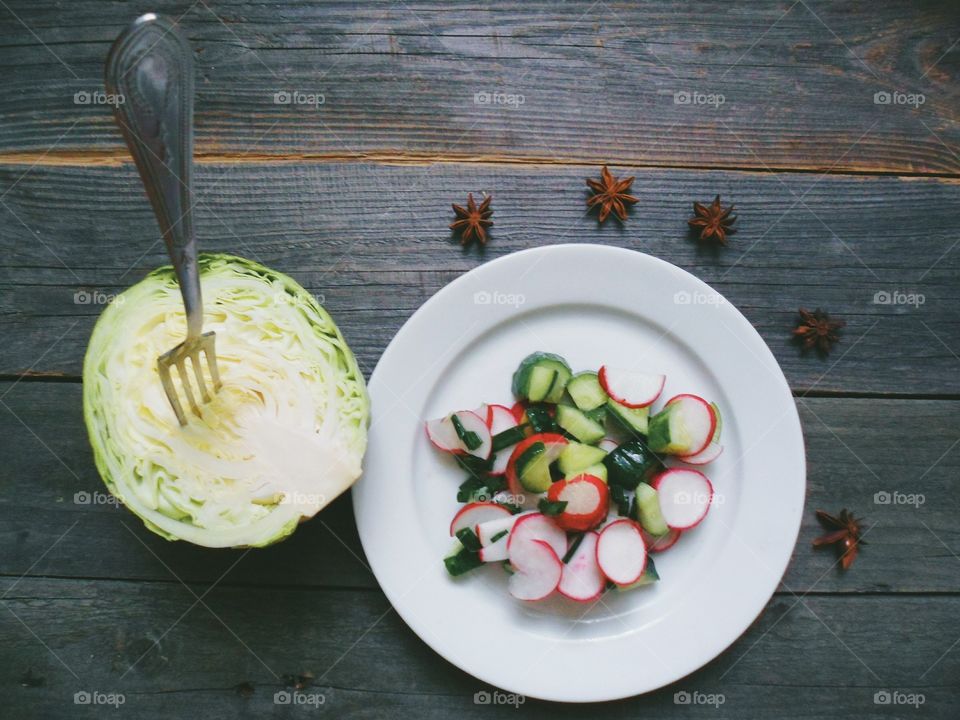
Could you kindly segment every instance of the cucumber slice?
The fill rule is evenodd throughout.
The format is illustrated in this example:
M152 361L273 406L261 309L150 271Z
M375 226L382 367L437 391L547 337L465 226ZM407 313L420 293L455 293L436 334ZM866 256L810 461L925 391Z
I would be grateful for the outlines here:
M589 411L603 406L608 397L599 382L597 372L582 372L572 377L568 383L566 389L576 405L580 410Z
M498 452L514 445L521 441L526 437L525 426L518 425L501 432L493 436L492 441L492 448L493 452Z
M640 483L636 489L636 502L635 506L636 518L644 529L652 535L659 536L666 535L670 530L663 517L660 507L658 491L646 483Z
M719 407L716 402L711 402L710 405L714 412L716 419L716 426L712 437L711 442L715 443L719 443L722 427L722 419Z
M552 479L545 445L541 442L535 442L520 455L516 462L517 475L523 488L530 492L541 493L549 489L552 483Z
M563 450L558 459L558 469L567 477L574 476L590 466L601 463L606 454L604 450L594 446L576 442L570 442Z
M557 432L557 426L547 406L540 404L528 406L525 411L531 427L535 434L553 432Z
M577 476L586 474L594 476L606 483L608 482L608 472L606 466L602 463L597 463L573 472L565 476L565 479L570 479Z
M608 414L606 406L605 405L594 409L593 410L583 411L586 416L599 424L604 425Z
M647 446L643 441L638 438L623 443L614 450L607 454L603 461L609 472L609 481L611 485L615 485L628 490L633 490L642 482L647 482L665 469L663 464L659 459Z
M483 565L483 563L478 554L464 547L461 542L455 541L454 547L443 560L448 573L452 576L458 576Z
M636 408L629 408L617 402L611 398L606 402L606 407L619 426L632 435L646 436L648 432L650 407Z
M540 352L534 352L523 360L514 374L512 386L513 392L519 399L527 399L535 402L544 401L552 403L559 402L572 375L570 368L563 358L555 354Z
M557 424L581 442L586 443L594 443L603 439L605 435L605 428L599 423L586 416L582 411L572 406L557 405L555 420Z
M550 392L557 377L557 373L555 369L544 366L536 366L531 369L529 373L526 388L526 397L530 400L536 402L544 400Z

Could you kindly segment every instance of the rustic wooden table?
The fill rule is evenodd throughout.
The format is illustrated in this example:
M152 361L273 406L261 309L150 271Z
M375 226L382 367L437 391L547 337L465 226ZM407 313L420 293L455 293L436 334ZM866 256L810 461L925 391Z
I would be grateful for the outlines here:
M340 2L93 1L1 0L0 5L0 217L0 405L0 598L0 716L12 718L97 717L109 707L75 704L75 692L122 694L119 716L140 718L304 716L314 711L333 717L712 717L956 717L960 700L960 449L960 251L956 225L960 208L960 16L953 1L639 2L605 0L562 3ZM528 701L520 708L474 702L485 687L432 652L393 612L364 561L347 496L277 547L249 552L213 551L162 541L125 510L82 500L102 487L89 452L81 415L80 368L86 341L103 302L167 260L153 217L102 94L103 62L110 42L130 19L153 9L178 19L195 46L197 70L197 224L202 248L244 254L292 275L325 301L369 374L389 339L413 311L444 284L486 260L532 246L571 241L624 246L654 254L701 276L737 304L771 346L794 390L805 430L809 468L807 508L792 563L764 614L732 648L694 675L649 696L584 709ZM811 551L818 507L865 515L869 544L850 573L840 573L831 554ZM636 176L637 203L625 227L585 215L585 182L604 163ZM496 225L488 249L462 251L449 237L450 205L469 193L493 193ZM710 201L717 192L738 206L739 230L725 250L699 248L685 227L692 200ZM842 341L828 359L802 354L788 340L798 307L823 307L848 322ZM273 696L300 677L317 706L277 706Z

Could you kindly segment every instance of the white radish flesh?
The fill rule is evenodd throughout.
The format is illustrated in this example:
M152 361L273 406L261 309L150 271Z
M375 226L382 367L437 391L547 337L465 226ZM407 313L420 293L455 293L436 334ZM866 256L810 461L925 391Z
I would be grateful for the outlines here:
M723 448L722 444L711 442L706 449L701 452L694 455L680 456L679 459L688 464L695 465L704 465L713 461L722 454Z
M625 519L616 521L606 526L599 536L596 549L597 563L600 569L607 578L618 585L628 585L638 580L643 573L646 566L647 552L640 528L635 522Z
M713 497L713 488L708 478L698 471L687 469L672 469L664 472L655 478L652 484L658 490L661 512L667 525L672 528L682 530L692 528L701 522L706 515Z
M679 539L682 533L682 530L670 529L667 534L660 536L654 536L642 530L643 537L646 544L648 553L657 553L665 551L674 545Z
M669 404L677 404L670 417L671 429L671 436L674 432L674 428L679 425L677 436L687 435L689 451L677 454L684 455L696 455L707 449L716 428L716 415L708 403L700 397L692 395L683 395L671 400Z
M532 513L521 516L515 523L509 537L509 545L533 541L542 541L547 543L553 550L558 557L563 557L567 550L567 537L565 532L561 529L549 518L541 513Z
M508 581L508 587L511 595L520 600L531 601L541 600L549 595L557 588L562 576L563 564L554 550L548 543L540 540L531 540L519 542L510 542L508 548L509 560L515 571Z
M464 528L474 528L478 525L490 521L511 518L512 514L509 510L501 505L490 502L473 502L464 506L455 514L450 527L450 535L454 536L458 531Z
M494 562L503 561L508 559L508 536L504 536L492 544L482 547L479 551L479 556L482 562Z
M506 430L516 427L518 423L510 408L500 405L490 405L488 408L488 423L492 435L496 435Z
M579 545L568 563L564 565L561 579L557 590L565 596L571 599L582 602L594 600L602 594L605 584L605 578L597 562L596 547L599 536L596 532L587 532L583 536Z
M459 453L463 453L457 433L450 416L445 417L432 420L426 422L425 426L428 437L432 444L441 450L448 452Z
M598 373L598 379L605 392L617 402L627 407L634 408L646 407L654 402L659 396L663 389L665 381L665 376L661 374L651 374L603 366Z

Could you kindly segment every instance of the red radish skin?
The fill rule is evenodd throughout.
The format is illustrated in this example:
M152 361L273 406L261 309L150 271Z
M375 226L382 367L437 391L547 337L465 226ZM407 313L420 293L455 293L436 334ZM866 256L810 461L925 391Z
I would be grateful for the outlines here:
M508 589L515 598L526 601L536 601L544 599L555 591L562 577L563 563L552 547L541 539L517 543L508 543L509 560L515 571L508 581Z
M588 532L583 535L582 540L568 563L564 565L561 579L557 589L561 594L570 599L579 602L587 602L594 601L602 595L605 587L605 577L597 564L596 553L596 546L599 535L595 532Z
M717 421L716 413L712 406L700 396L685 393L672 397L665 405L665 407L679 401L690 402L695 402L703 406L708 415L709 427L704 440L697 447L686 453L676 455L681 458L698 455L707 449L716 433Z
M511 516L511 511L499 504L491 502L473 502L463 506L455 515L450 526L450 535L454 536L458 531L464 528L473 528L482 523Z
M558 526L568 531L584 531L595 527L607 517L609 506L609 492L607 484L595 476L583 474L570 479L556 481L548 490L547 499L552 502L566 501L567 505L563 511L552 518Z
M713 499L713 488L708 478L702 473L696 470L683 468L672 468L661 473L650 483L658 492L661 512L668 527L679 530L687 530L699 524L706 516Z
M597 564L606 578L618 585L629 585L637 581L642 576L647 564L647 552L640 526L632 520L620 519L609 524L600 532L596 549Z
M516 461L529 447L537 442L542 442L546 445L567 446L568 440L563 436L556 433L539 433L526 438L515 446L507 465L505 473L508 489L513 496L522 496L526 493L519 480L516 470Z
M527 419L525 414L526 410L526 404L521 401L517 401L510 409L516 420L517 424L523 424Z
M603 365L598 372L598 381L606 393L617 402L626 407L636 409L651 405L661 395L665 382L665 375L641 373L613 368Z
M669 549L678 541L682 533L682 530L670 529L666 535L660 536L655 536L648 533L643 529L642 532L648 553L659 553Z
M540 513L529 513L519 517L508 536L508 549L515 544L519 544L536 540L546 542L553 549L557 556L562 558L567 552L567 534L555 524L552 519Z

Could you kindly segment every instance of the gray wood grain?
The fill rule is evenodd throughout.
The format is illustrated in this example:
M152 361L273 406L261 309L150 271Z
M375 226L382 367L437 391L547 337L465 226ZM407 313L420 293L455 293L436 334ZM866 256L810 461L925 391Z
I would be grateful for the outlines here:
M950 717L960 699L960 653L949 652L960 607L960 596L904 597L775 597L761 617L726 653L689 677L650 695L588 708L526 701L522 707L475 705L474 694L490 689L438 657L406 627L379 592L218 587L185 587L166 584L73 580L26 579L14 585L6 578L0 584L6 590L0 622L6 657L0 696L9 717L104 717L111 708L74 706L73 697L78 690L125 694L122 717L304 717L311 709L275 707L273 694L286 688L285 675L313 675L303 694L321 694L325 700L316 712L336 718L583 717L585 712L612 718L656 717L766 719L772 717L835 718ZM875 692L923 693L922 708L874 704ZM680 692L723 693L723 705L677 705L673 696ZM624 672L639 673L655 659L638 645L636 663ZM27 672L44 680L42 687L21 687L17 681ZM242 698L235 687L250 682L254 694ZM575 668L557 668L576 682Z
M960 185L952 180L668 170L641 170L633 187L640 200L624 228L586 214L584 176L598 174L597 168L444 165L398 166L359 163L200 166L197 175L197 225L201 248L246 255L290 274L325 301L368 373L404 320L445 283L483 262L520 249L562 242L608 243L651 253L685 268L717 288L747 316L771 347L794 390L930 395L960 394L960 254L955 231ZM0 209L0 332L6 340L0 354L0 375L42 371L78 376L86 342L100 308L96 300L120 291L168 259L131 164L116 168L35 168L23 177L21 168L0 168L0 187L10 188ZM463 250L449 236L450 202L463 202L467 192L492 192L495 224L487 251ZM842 341L829 359L802 353L789 339L798 307L823 307L848 322ZM717 193L738 207L738 230L725 250L701 247L686 226L693 200L707 201ZM923 295L923 305L874 303L877 292Z
M0 383L0 435L9 449L0 473L0 575L17 576L29 570L32 575L162 581L212 583L242 557L225 582L242 586L376 588L376 582L366 565L347 496L339 500L280 545L246 554L240 551L212 551L181 543L170 543L147 532L132 514L105 501L103 486L92 463L81 418L80 386L73 383ZM960 463L960 401L898 401L822 398L799 400L808 453L808 499L799 540L781 589L785 592L877 593L882 592L960 592L960 501L954 487ZM868 544L851 572L841 573L831 551L813 551L809 542L823 531L813 515L816 507L837 513L843 506L866 518ZM875 494L889 492L892 502L877 504ZM907 504L908 495L923 495L922 502ZM735 530L750 538L749 526Z
M210 156L305 154L326 157L460 158L552 162L622 162L648 165L820 169L909 173L958 173L958 54L949 52L960 28L960 18L948 0L906 5L892 1L739 3L709 0L678 4L539 0L521 4L346 2L193 2L189 0L139 0L111 8L93 0L56 4L10 0L0 23L0 63L10 74L0 101L0 151L33 161L53 147L49 160L104 160L123 152L106 104L75 104L74 95L102 90L103 58L122 27L143 11L161 11L180 19L198 54L197 152ZM923 94L923 105L876 105L876 92ZM321 106L274 103L275 92L323 94ZM723 97L723 105L674 103L678 91ZM475 104L476 92L523 96L523 104Z

